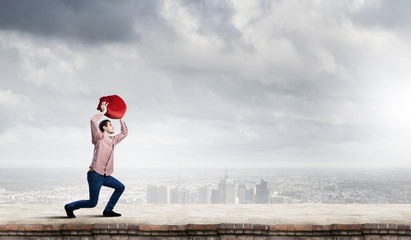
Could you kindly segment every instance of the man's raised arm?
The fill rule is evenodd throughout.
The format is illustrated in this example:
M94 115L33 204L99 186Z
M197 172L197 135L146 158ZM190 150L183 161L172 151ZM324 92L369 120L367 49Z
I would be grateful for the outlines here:
M97 121L107 112L107 108L108 102L106 105L104 101L101 105L101 112L97 114L92 117L90 122L91 126L92 143L96 145L97 141L103 138L103 134L100 130Z
M125 138L128 134L128 129L123 119L121 117L120 121L121 127L121 132L118 134L114 136L114 137L116 144L118 143Z

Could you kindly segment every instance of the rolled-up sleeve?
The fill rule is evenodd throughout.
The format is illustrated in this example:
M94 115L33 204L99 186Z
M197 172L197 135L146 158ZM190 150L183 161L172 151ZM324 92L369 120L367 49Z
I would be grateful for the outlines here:
M114 136L115 144L116 144L123 140L128 134L128 129L124 121L120 121L121 125L121 132L118 134Z

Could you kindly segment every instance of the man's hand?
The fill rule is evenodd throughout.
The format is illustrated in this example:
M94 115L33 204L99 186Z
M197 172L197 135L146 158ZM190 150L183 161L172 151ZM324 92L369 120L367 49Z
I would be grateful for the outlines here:
M104 115L107 111L107 105L110 103L102 102L101 107L101 111Z

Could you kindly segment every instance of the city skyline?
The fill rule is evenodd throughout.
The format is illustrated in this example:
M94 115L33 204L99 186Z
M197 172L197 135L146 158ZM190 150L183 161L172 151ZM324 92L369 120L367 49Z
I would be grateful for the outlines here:
M306 203L315 204L406 204L411 203L411 169L383 170L368 169L370 170L313 169L309 170L305 169L229 169L228 174L223 168L216 172L199 169L187 171L152 170L143 175L143 172L123 171L121 179L127 187L119 204L302 204ZM10 177L4 173L4 169L0 169L0 203L9 204L61 204L73 198L80 199L88 199L88 186L80 177L82 172L77 169L69 169L66 176L59 176L60 181L56 181L56 171L48 169L41 169L41 177L23 172L18 173L19 169L7 170ZM113 190L106 188L102 188L101 195L101 202L107 201Z

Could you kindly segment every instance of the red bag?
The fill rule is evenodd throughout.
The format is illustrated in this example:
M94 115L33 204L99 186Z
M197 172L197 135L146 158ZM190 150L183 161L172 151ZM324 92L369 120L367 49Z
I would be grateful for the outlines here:
M120 119L125 115L127 108L127 107L123 99L116 95L112 95L110 96L105 96L100 98L100 101L98 105L97 110L101 111L101 106L102 102L104 102L108 103L107 110L106 114L104 115L112 119Z

